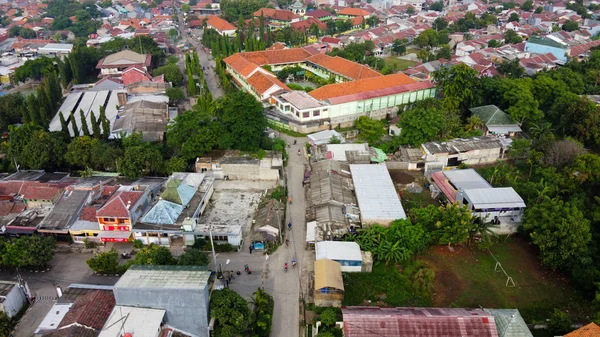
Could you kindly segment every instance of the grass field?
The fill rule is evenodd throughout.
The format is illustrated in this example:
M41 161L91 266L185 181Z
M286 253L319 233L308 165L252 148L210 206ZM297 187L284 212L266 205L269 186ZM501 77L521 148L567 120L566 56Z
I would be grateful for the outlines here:
M491 251L510 277L514 279L515 287L506 287L507 278L502 272L493 272L497 261L486 251L481 251L464 247L454 247L454 252L449 251L448 247L444 246L435 247L419 258L436 271L433 304L437 306L504 308L517 308L528 322L546 320L555 307L567 312L575 319L589 314L586 303L572 288L566 278L542 268L534 250L527 242L515 238L495 245Z
M388 67L392 67L395 66L397 70L401 71L406 69L416 64L416 62L411 61L397 58L395 57L387 57L386 59L385 57L385 62Z
M411 278L413 273L422 265L411 261L401 268L397 266L386 266L382 263L374 265L372 273L346 273L343 275L344 279L345 291L343 305L374 305L397 306L427 306L431 305L431 301L428 297L415 293L411 284Z
M436 246L402 266L386 266L382 263L374 265L372 273L344 273L345 290L344 305L420 306L488 308L517 308L528 323L541 322L548 318L555 307L568 313L574 321L586 321L585 317L590 315L590 304L582 299L581 295L575 292L564 277L546 270L541 267L534 250L527 242L517 239L509 239L492 247L491 251L514 281L516 287L506 287L507 277L494 271L496 262L488 252L469 248L454 246L452 251L446 246ZM412 285L412 275L423 265L435 270L435 279L431 296L416 293Z

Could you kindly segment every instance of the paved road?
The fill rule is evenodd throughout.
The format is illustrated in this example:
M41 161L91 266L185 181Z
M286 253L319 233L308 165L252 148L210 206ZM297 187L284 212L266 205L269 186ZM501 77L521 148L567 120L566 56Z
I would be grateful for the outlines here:
M185 24L183 14L179 12L179 30L181 35L189 45L194 47L197 51L200 63L203 68L204 66L204 76L207 82L210 91L214 99L218 98L223 96L223 91L217 78L215 71L215 62L210 54L205 51L203 47L198 41L193 38L189 37ZM185 67L184 69L184 75L185 73Z

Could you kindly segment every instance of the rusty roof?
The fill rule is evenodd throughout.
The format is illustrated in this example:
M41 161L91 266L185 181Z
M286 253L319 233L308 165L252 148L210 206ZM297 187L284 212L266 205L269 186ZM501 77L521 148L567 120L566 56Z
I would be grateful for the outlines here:
M600 326L599 326L593 322L591 323L580 328L572 332L565 335L563 336L566 337L596 337L600 336Z
M399 308L369 307L342 307L345 337L370 337L375 336L398 337L498 337L494 317L489 313L481 309L441 308L417 308L413 307Z

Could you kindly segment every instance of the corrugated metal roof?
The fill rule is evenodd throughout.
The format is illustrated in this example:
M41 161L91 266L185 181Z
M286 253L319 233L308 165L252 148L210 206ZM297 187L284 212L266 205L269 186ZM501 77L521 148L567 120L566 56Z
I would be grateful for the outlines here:
M314 287L318 290L326 287L344 290L341 267L340 263L329 259L322 259L314 262L314 277L315 283Z
M153 289L205 289L211 273L210 271L206 271L206 267L196 266L165 266L143 265L132 265L122 277L115 284L114 289L124 288Z
M443 173L452 185L458 190L475 189L492 188L492 186L482 177L473 169L464 169L460 170L443 171Z
M316 260L327 259L338 261L362 261L362 256L359 245L354 242L330 241L323 241L315 243L315 250Z
M477 209L500 208L522 208L526 206L523 200L512 187L502 187L500 188L493 188L471 189L465 191L464 193Z
M141 222L149 224L167 224L171 225L175 224L179 216L183 212L184 206L165 200L159 200L144 216L141 220Z
M490 313L494 316L497 329L499 337L533 337L525 322L517 309L483 309Z
M398 219L405 219L406 215L403 208L390 175L385 164L355 164L350 166L356 194L361 214L362 221L375 221L379 220L392 221Z
M481 309L437 308L391 308L369 307L342 307L345 337L370 337L375 336L398 337L498 337L495 321L493 316Z

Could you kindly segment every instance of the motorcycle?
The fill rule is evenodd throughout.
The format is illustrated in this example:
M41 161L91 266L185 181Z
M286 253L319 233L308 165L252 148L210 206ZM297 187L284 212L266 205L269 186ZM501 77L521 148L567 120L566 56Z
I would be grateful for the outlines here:
M294 140L294 145L298 144L297 143L297 140Z
M286 263L285 262L284 269L286 273L288 269L288 264Z
M299 149L297 153L298 153L299 156L301 154L301 150Z
M252 274L252 272L247 264L244 266L244 270L248 273L246 274Z
M296 268L295 267L296 265L296 261L294 258L292 261L292 267Z
M287 248L288 246L289 248L289 242L290 244L289 239L286 239L285 243Z
M292 199L290 196L289 200L289 204L292 204Z

